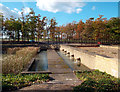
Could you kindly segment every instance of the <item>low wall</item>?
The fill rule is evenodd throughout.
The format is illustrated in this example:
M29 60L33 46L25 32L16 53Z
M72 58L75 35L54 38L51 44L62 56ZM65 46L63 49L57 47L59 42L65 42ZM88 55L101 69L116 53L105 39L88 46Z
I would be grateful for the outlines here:
M79 51L77 48L64 45L60 45L60 50L65 51L67 52L65 53L70 53L70 55L73 55L75 59L80 59L82 64L86 65L88 68L93 69L97 69L103 72L105 72L112 75L113 76L117 77L117 78L119 77L120 79L120 72L119 74L120 67L118 69L118 65L120 66L120 63L119 63L117 58L111 58L95 54L96 53L88 52L87 51L80 49Z
M104 45L100 45L100 47L111 48L118 49L120 47L116 45L115 47L115 45L111 46Z

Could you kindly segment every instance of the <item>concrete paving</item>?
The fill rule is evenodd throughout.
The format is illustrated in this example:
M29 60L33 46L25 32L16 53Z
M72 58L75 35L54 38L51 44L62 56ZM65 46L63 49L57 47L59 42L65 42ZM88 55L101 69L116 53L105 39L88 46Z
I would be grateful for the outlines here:
M51 82L63 83L61 84L65 85L74 86L79 84L82 82L80 81L79 81L71 69L66 65L64 61L56 52L57 51L52 50L48 50L48 55L47 53L48 57L47 55L48 59L48 68L50 72L51 70L52 74L50 74L50 78L51 77L54 79L56 79ZM54 63L51 65L51 64L53 61ZM52 61L51 59L52 57Z
M52 74L50 74L51 79L52 79L51 81L40 84L34 85L27 87L21 89L16 92L27 91L31 92L36 91L43 92L43 91L47 92L46 91L48 92L50 91L54 92L59 91L65 92L66 91L72 92L73 87L81 84L81 81L77 79L77 78L73 72L65 63L61 57L57 54L55 50L49 50L47 51L48 65L48 70L52 72Z

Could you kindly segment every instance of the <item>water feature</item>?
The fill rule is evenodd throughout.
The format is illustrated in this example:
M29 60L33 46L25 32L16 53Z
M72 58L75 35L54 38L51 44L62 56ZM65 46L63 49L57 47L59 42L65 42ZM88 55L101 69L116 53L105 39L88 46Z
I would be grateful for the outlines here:
M36 57L34 62L29 70L30 71L47 71L48 69L48 65L47 54L47 50L44 50L40 51L40 52Z
M47 71L48 69L48 63L47 54L47 50L41 50L39 54L36 56L35 60L31 66L29 70L30 71ZM73 70L88 70L90 69L85 66L86 65L80 64L80 66L76 65L78 64L77 60L76 62L73 57L71 57L67 54L61 51L56 51L61 58L62 56L62 58L67 65Z
M89 68L82 64L81 63L79 67L77 64L79 63L73 59L74 58L68 55L62 51L57 51L57 53L58 53L60 57L62 57L66 64L73 70L91 70Z

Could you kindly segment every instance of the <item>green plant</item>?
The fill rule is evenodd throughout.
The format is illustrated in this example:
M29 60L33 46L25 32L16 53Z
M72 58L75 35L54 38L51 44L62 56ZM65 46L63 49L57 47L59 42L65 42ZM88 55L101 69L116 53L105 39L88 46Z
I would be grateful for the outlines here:
M83 83L82 81L81 85L74 87L74 92L117 92L120 88L120 79L118 79L112 76L111 75L104 72L100 72L99 70L96 70L92 71L78 71L75 73L77 77L81 80L83 80Z
M49 75L47 74L27 74L29 75L23 74L25 75L19 74L18 75L12 74L3 74L2 77L2 90L5 91L15 90L23 87L31 85L35 83L41 83L47 81L49 81Z

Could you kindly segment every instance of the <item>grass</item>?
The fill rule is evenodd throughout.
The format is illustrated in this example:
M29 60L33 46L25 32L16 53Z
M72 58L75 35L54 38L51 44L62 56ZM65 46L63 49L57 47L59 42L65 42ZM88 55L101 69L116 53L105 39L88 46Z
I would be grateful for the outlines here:
M37 84L42 83L48 81L50 80L48 79L50 79L48 74L21 74L21 71L24 71L29 65L32 58L37 54L38 48L39 47L25 47L23 48L17 47L13 48L9 48L4 50L6 54L3 54L2 65L2 91L11 91L19 89L23 87L29 86L33 84Z
M118 79L104 72L100 72L99 70L96 70L92 71L86 71L80 72L78 71L75 73L77 77L81 80L82 80L82 81L81 85L74 87L74 92L118 92L119 89L120 91L120 79Z
M25 47L23 48L14 48L8 49L8 50L7 54L3 55L2 62L2 73L5 74L12 73L17 74L24 70L29 64L32 58L36 55L38 48L39 47Z
M48 81L49 81L49 75L47 74L31 74L25 75L17 74L19 75L11 74L3 74L2 77L2 90L5 91L10 91L19 89L23 87L29 86L36 83L38 84L41 83Z

